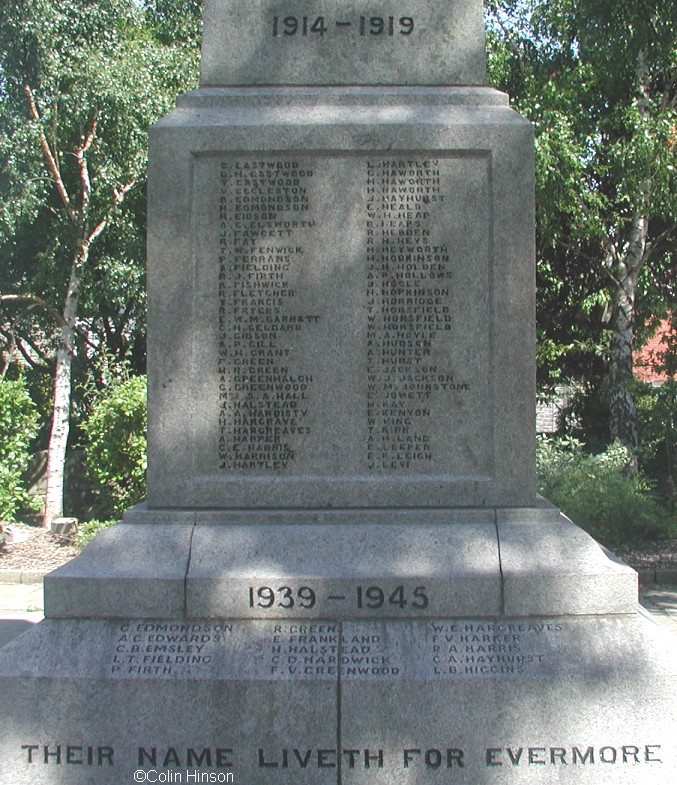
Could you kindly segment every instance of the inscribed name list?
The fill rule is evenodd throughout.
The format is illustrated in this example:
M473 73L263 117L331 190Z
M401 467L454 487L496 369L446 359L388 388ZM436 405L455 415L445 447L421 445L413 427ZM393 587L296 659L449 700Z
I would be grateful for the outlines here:
M416 154L343 156L339 155L263 156L253 155L197 158L198 296L205 309L200 348L203 372L202 414L211 425L199 448L199 466L232 475L320 476L333 477L396 475L484 476L491 472L491 451L485 446L492 391L489 381L490 252L488 163L484 155L422 157Z

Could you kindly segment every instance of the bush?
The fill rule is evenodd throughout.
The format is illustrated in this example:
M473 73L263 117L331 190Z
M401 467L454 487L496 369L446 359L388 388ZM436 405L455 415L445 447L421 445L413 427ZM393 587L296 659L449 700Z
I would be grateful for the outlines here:
M146 404L146 381L144 377L134 377L108 387L99 397L83 427L87 440L85 451L88 468L97 497L96 508L99 515L105 519L119 518L124 510L140 502L145 497L146 447L147 409Z
M0 381L0 427L2 434L0 441L0 520L14 520L17 511L25 507L36 511L40 504L28 494L22 482L30 457L30 446L37 433L38 427L38 412L25 387L23 379L11 381L7 379Z
M608 548L629 548L647 540L664 538L673 535L677 529L677 520L652 497L650 485L643 475L630 476L626 470L630 461L630 453L616 441L600 454L587 454L582 443L576 440L538 439L537 459L540 493L557 506L570 518Z
M640 459L642 467L649 476L656 480L658 490L674 508L677 498L677 382L673 378L656 388L646 384L635 397L640 423L641 446Z
M83 546L90 542L99 532L113 525L118 521L114 520L107 520L103 521L97 520L91 520L80 524L78 528L78 534L76 538L76 544L79 546Z

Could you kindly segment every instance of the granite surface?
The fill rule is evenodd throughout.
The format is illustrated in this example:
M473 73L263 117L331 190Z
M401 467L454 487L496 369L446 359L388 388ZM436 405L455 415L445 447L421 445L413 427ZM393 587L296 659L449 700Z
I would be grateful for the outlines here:
M45 580L45 620L0 649L0 771L11 785L121 785L128 782L232 782L250 785L433 785L664 785L677 781L677 661L672 637L636 611L637 576L536 495L534 456L534 201L532 129L499 92L486 88L480 0L375 4L206 0L201 89L188 94L150 132L148 287L149 451L148 500Z
M383 97L368 89L285 90L279 102L267 91L203 90L191 95L152 130L149 193L149 508L290 509L351 509L357 522L365 509L524 506L535 504L534 455L534 309L532 127L505 105L503 95L484 88L392 89Z
M0 650L0 688L4 706L0 719L0 753L4 775L12 784L115 785L129 781L224 781L257 785L351 783L435 782L447 776L464 785L522 783L592 783L596 785L651 785L672 782L677 774L674 728L677 721L677 664L670 634L639 615L629 617L431 620L338 622L121 619L116 621L46 620ZM232 779L194 779L228 773Z
M201 513L201 522L160 523L151 510L151 523L124 523L113 527L87 547L80 556L45 577L45 610L47 617L118 617L271 619L458 618L480 616L582 615L635 614L637 601L637 573L608 555L596 542L552 507L542 506L539 518L535 508L500 510L454 510L445 521L445 511L408 513L390 522L383 510L361 525L336 519L290 522L287 514L278 522L273 515L267 523L229 523L224 512Z
M393 0L383 0L378 4L361 5L351 0L328 0L319 5L311 0L296 0L286 3L276 0L250 0L246 4L235 0L206 0L201 66L201 87L214 87L228 85L483 85L486 77L482 4L479 0L448 0L444 3L416 0L405 7Z

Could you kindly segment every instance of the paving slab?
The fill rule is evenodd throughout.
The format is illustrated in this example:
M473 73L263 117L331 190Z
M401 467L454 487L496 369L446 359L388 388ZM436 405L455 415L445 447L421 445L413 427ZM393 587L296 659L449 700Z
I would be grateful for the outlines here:
M11 614L19 612L31 612L42 611L44 607L43 598L43 587L42 582L33 584L15 583L4 583L0 584L0 617L5 614Z
M677 586L657 586L652 588L643 589L640 594L640 600L643 607L659 622L677 636Z
M7 643L32 627L44 617L43 608L43 590L42 583L8 583L0 582L0 648Z

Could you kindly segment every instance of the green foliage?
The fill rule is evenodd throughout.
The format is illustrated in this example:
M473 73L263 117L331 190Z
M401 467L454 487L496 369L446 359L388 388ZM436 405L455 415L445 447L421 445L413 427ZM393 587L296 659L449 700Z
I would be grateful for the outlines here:
M677 380L673 378L658 387L644 385L640 393L635 396L640 420L642 440L640 462L648 473L657 480L660 493L664 495L674 510L677 499Z
M182 44L194 49L199 48L202 32L203 0L141 0L147 16L159 40L167 44Z
M146 381L144 377L133 377L126 381L114 384L103 391L83 427L86 438L85 451L88 468L92 477L94 489L98 494L97 508L100 515L107 519L119 517L124 510L140 502L145 494L147 410L146 405Z
M488 28L489 72L492 83L510 94L514 107L534 123L536 152L539 379L545 385L571 379L587 383L595 394L607 373L611 309L620 279L614 266L627 250L637 214L648 218L648 253L638 277L635 324L638 336L645 321L675 299L675 271L677 227L677 185L675 161L677 142L677 21L673 4L655 0L638 3L634 0L485 0Z
M23 488L22 479L27 467L30 455L29 447L37 432L37 410L26 390L23 379L12 381L5 379L0 382L0 429L3 435L0 441L0 520L13 520L17 511L23 507L36 509L36 504Z
M113 525L118 521L115 520L92 520L78 524L78 534L76 538L76 545L83 547L88 543L101 531Z
M172 108L177 94L197 85L201 5L200 0L5 0L0 3L0 160L0 294L39 297L46 305L41 308L25 301L3 302L0 308L0 344L15 345L14 356L29 362L31 375L50 377L59 333L58 314L62 313L81 223L91 230L105 220L105 231L92 243L86 268L78 271L78 307L73 370L76 394L73 411L76 421L87 413L89 391L105 386L98 369L111 360L142 374L145 370L145 254L147 127ZM85 155L89 181L88 210L80 222L69 217L46 162L39 132L44 132L73 206L80 210L83 200L82 174L75 154L88 134L94 133ZM39 116L32 118L26 88L31 90ZM31 378L32 391L40 384ZM125 197L114 198L115 189Z
M602 453L590 454L585 452L583 444L576 440L539 439L537 453L539 492L563 511L570 518L608 548L631 547L645 540L663 538L677 533L677 518L660 505L651 494L651 487L643 475L630 476L625 470L630 460L630 452L616 441Z

